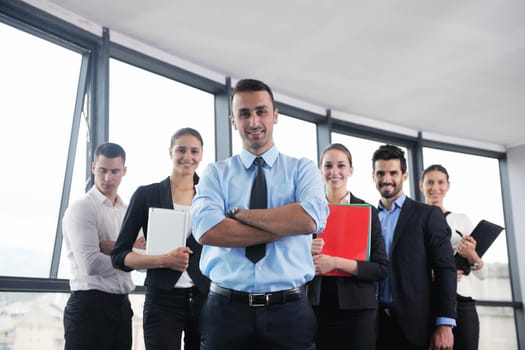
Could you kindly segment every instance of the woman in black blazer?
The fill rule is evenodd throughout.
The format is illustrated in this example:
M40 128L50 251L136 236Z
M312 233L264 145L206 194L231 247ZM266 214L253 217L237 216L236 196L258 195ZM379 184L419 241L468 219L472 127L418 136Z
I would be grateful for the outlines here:
M309 297L317 317L318 328L317 333L317 350L330 349L374 349L376 341L376 319L378 303L377 294L377 282L386 277L388 263L381 228L376 209L372 207L371 247L369 261L359 261L322 254L322 238L314 239L312 249L317 276L309 285L308 289ZM321 170L326 186L326 196L329 204L366 203L347 191L347 182L353 171L351 154L343 144L334 143L326 147L321 156ZM321 276L333 270L338 270L351 274L347 277L331 276Z
M209 290L209 280L201 274L199 267L201 248L191 234L191 220L189 220L186 229L186 247L177 247L164 255L147 255L133 251L133 244L142 228L147 242L148 228L148 208L175 208L185 210L190 215L191 204L195 193L195 186L199 179L195 171L202 159L203 143L201 135L193 128L184 128L177 131L172 137L169 151L173 164L171 175L161 182L139 187L133 194L111 257L114 266L125 271L136 269L147 269L147 275L145 280L146 292L143 315L143 326L146 349L181 349L181 335L184 331L184 349L200 349L199 319L200 309Z

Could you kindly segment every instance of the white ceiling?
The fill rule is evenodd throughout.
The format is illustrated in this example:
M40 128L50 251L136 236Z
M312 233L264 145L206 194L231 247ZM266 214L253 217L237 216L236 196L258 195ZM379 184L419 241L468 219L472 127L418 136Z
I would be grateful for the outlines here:
M222 75L234 78L254 77L266 81L276 92L350 117L358 116L358 120L384 122L413 130L456 138L466 144L470 141L510 147L525 144L525 0L439 0L386 1L326 0L207 1L191 0L59 0L47 1L29 0L45 10L63 8L87 20L76 24L104 26L127 37Z

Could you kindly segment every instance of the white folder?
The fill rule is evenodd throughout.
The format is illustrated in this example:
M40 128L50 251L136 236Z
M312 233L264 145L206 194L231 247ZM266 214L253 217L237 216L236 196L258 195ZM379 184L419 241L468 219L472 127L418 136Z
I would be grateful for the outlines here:
M187 214L185 210L177 209L153 208L149 208L148 229L146 244L146 253L149 255L159 255L167 253L175 248L186 246L186 230Z

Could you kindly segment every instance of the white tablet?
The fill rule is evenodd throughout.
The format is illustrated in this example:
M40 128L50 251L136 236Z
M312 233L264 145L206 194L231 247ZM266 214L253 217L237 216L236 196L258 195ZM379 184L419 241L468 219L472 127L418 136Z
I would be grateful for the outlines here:
M177 209L153 208L149 208L148 229L146 244L146 253L149 255L159 255L167 253L175 248L186 246L186 225L187 215L185 210Z

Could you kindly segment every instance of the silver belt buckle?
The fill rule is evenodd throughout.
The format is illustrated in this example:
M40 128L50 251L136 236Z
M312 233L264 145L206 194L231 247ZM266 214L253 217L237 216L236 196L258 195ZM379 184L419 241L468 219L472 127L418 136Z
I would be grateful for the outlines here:
M252 307L256 307L267 306L269 305L270 293L264 294L266 293L261 293L257 294L249 294L249 306ZM257 303L255 299L258 297L264 297L264 303L258 302Z

